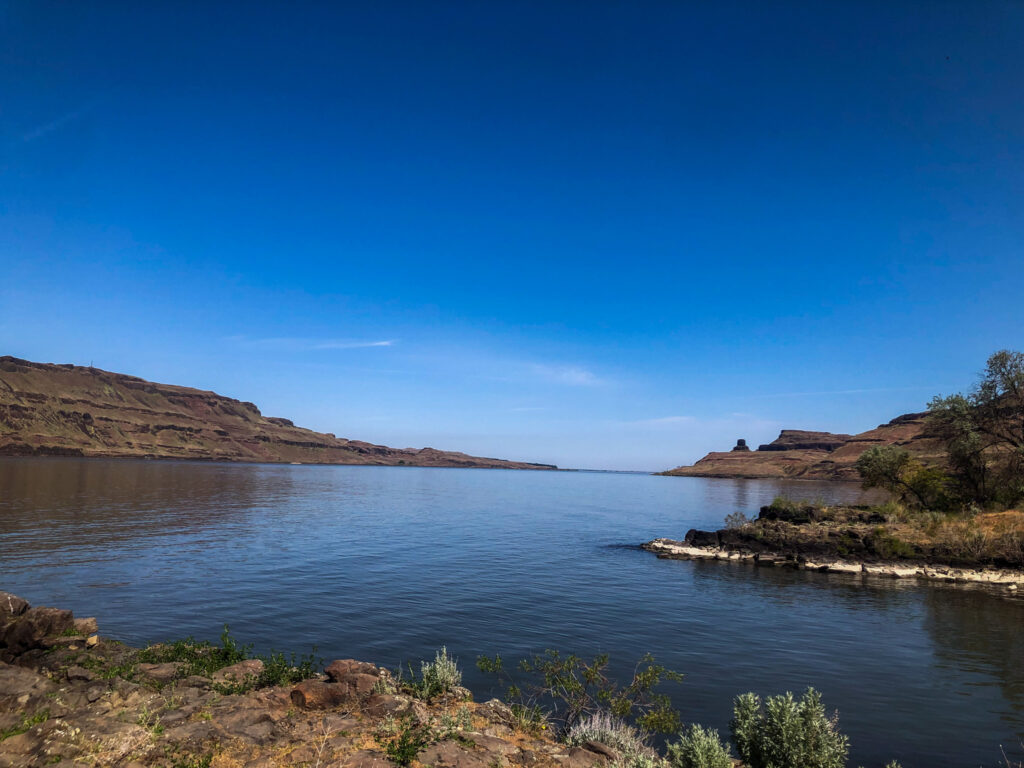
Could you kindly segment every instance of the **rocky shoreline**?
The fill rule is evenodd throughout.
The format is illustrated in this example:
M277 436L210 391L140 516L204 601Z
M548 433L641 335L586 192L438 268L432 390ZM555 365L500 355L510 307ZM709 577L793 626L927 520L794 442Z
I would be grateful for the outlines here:
M96 619L76 619L69 610L32 606L19 597L0 591L0 768L111 766L122 768L273 768L277 766L320 768L389 768L396 765L426 765L439 768L600 768L616 760L614 750L597 743L570 748L547 735L520 728L512 710L498 699L476 704L468 690L459 687L428 698L402 694L387 669L352 659L337 660L298 683L262 686L265 662L251 657L206 674L181 661L145 662L148 653L98 635ZM193 644L188 649L218 650L208 644Z
M761 509L756 520L739 513L726 517L726 527L715 531L690 529L682 541L661 537L640 546L664 558L729 561L825 572L989 585L1015 592L1024 586L1024 515L1014 511L983 513L965 517L946 517L908 512L892 506L830 506L792 501L781 497Z
M778 552L755 552L711 546L696 546L685 542L662 537L640 545L646 550L668 559L697 560L710 560L749 563L760 566L795 568L801 570L898 578L912 578L946 582L973 583L1002 587L1012 592L1024 588L1024 572L1008 569L959 567L939 564L931 565L908 561L872 562L839 558L829 559L809 559Z

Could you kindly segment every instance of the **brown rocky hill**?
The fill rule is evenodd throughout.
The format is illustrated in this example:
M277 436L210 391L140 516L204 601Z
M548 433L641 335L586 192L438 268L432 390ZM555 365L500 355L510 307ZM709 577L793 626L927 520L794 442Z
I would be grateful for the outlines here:
M796 430L783 430L774 442L760 446L756 451L750 451L742 440L731 452L711 452L692 466L682 466L659 474L677 476L822 479L859 480L854 464L862 452L876 445L896 445L906 449L917 459L927 464L942 464L944 455L943 445L927 430L926 413L914 413L900 416L871 430L854 435Z
M51 455L101 457L130 457L265 462L294 462L323 464L398 465L527 469L556 469L552 466L469 456L463 453L433 449L401 449L341 438L296 426L288 419L263 416L253 403L236 400L208 391L151 382L135 377L89 367L36 363L4 355L0 359L0 455Z

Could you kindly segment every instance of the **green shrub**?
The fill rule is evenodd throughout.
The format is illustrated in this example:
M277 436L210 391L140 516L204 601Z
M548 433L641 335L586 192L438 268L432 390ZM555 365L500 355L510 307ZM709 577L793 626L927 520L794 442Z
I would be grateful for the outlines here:
M795 500L781 494L775 496L769 506L776 509L793 512L806 505L806 502Z
M441 714L437 735L439 739L454 738L458 738L461 731L467 731L472 729L472 717L469 708L462 704L454 715L446 712Z
M706 729L694 723L689 729L680 734L680 741L667 744L667 755L670 765L674 768L732 768L732 762L728 747L722 743L717 730Z
M209 676L222 669L250 658L260 659L265 666L259 676L251 676L239 681L231 681L215 685L214 689L224 695L244 693L253 689L294 683L315 676L322 666L322 660L315 658L315 647L312 653L296 659L293 653L290 657L272 650L269 655L251 655L252 644L239 645L231 635L229 627L225 624L219 646L190 637L172 642L153 645L139 651L136 658L137 662L152 663L178 662L184 664L181 675L185 677L192 675Z
M408 690L416 697L424 700L428 700L438 696L450 693L461 684L462 676L456 661L448 655L446 647L442 647L436 654L433 662L421 661L421 676L417 680L410 664L410 680L405 684Z
M436 735L429 725L417 723L410 715L398 720L388 716L377 729L375 736L377 741L391 760L401 766L408 766L415 758L418 753L436 740Z
M258 688L293 684L312 677L316 675L322 665L322 660L315 658L316 647L313 653L296 658L295 654L291 654L287 659L283 653L273 651L267 656L256 656L264 662L264 668L255 684Z
M549 728L547 713L539 705L529 705L513 702L509 705L512 713L514 727L518 730L533 734L545 731Z
M208 676L223 668L247 659L252 645L241 646L231 637L229 627L225 623L221 638L221 646L216 646L206 641L196 641L191 636L184 639L150 646L140 651L137 657L138 662L153 663L179 662L184 664L184 676L197 675Z
M879 525L873 532L868 542L874 553L884 559L913 559L919 556L913 545L886 532L884 528Z
M657 756L649 745L644 734L634 727L604 710L600 710L580 718L566 733L563 740L568 746L581 746L591 741L603 744L615 750L620 756L619 765L632 766L640 758Z
M681 682L681 674L656 663L653 656L646 654L637 663L632 678L623 684L608 676L609 655L601 653L588 661L574 654L564 655L553 648L521 660L516 668L525 677L519 683L505 670L501 656L477 658L477 667L484 672L494 674L507 688L507 698L514 710L518 704L521 712L543 712L543 720L554 724L560 736L564 737L583 718L594 712L604 710L648 733L676 733L680 727L679 713L672 707L670 697L656 690L664 681Z
M843 768L848 754L848 739L837 731L837 716L827 717L819 693L810 687L800 700L794 699L792 693L770 697L762 708L760 699L750 692L736 698L731 726L734 742L741 758L750 768Z

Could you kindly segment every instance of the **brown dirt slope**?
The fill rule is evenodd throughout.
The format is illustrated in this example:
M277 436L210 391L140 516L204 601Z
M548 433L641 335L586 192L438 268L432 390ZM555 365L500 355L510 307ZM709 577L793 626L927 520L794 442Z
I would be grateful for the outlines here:
M676 476L821 479L855 480L859 478L854 466L857 459L868 448L878 445L896 445L904 448L925 464L938 464L944 460L941 443L926 428L926 412L902 415L871 430L854 435L794 430L783 430L778 438L770 444L760 446L757 451L712 452L691 466L682 466L660 474Z
M477 457L432 448L401 449L341 438L296 426L287 419L263 416L254 404L233 399L208 391L150 382L139 378L88 367L37 363L3 355L0 359L0 455L52 455L302 463L534 469L555 469L551 466Z

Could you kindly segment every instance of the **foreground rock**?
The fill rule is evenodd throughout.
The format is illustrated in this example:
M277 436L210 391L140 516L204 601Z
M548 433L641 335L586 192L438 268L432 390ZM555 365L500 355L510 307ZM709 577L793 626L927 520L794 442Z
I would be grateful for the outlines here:
M420 764L446 768L557 768L590 768L606 763L602 745L571 750L549 739L516 729L511 711L500 701L475 704L463 688L427 703L396 692L391 675L374 665L349 659L331 662L325 674L298 684L232 692L237 685L263 672L258 660L247 660L208 676L188 675L187 665L179 662L139 663L137 650L105 638L77 634L71 612L32 607L16 597L0 591L0 768L95 766L193 768L275 768L279 766L316 766L320 768L389 768L394 765L387 748L408 730L426 735L415 757Z

